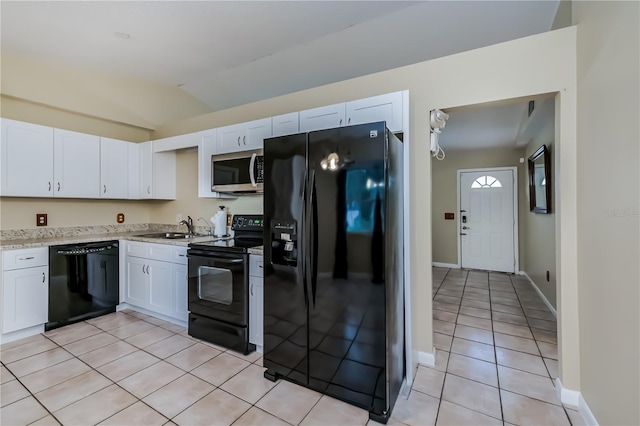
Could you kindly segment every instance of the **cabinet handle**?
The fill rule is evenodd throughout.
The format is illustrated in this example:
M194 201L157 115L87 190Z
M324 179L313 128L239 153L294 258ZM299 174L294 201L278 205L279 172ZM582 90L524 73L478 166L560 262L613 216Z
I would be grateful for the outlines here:
M150 194L150 186L148 186L147 189L147 193Z
M42 276L42 282L45 283L46 277L45 273L43 271Z
M243 136L243 144L246 145L246 136L247 135Z
M142 270L144 274L145 272L145 265L142 265Z
M348 123L347 124L349 125L351 121L351 120L350 116L348 119Z
M146 268L146 273L149 274L149 271L150 265L147 265Z
M253 296L253 284L251 284L250 289L250 295Z
M241 145L240 142L240 136L238 136L238 142L237 140L239 147Z
M52 188L52 185L50 180L48 183L48 191L50 192Z
M106 185L103 185L103 189L104 187L103 192L104 193L106 193L107 189L106 190Z
M59 192L61 188L61 185L59 181L57 184L57 191Z
M28 256L30 257L23 257L17 259L19 260L31 260L35 258L32 256Z
M187 255L183 254L180 254L177 256L181 257L185 257Z
M339 124L341 126L343 122L343 119L340 119Z

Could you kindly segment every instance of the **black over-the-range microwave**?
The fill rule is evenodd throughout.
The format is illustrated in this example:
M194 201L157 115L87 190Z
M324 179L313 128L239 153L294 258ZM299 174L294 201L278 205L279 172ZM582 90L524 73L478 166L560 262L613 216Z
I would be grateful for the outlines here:
M263 149L216 155L212 155L212 191L218 192L235 193L250 193L263 192L264 172L264 164Z

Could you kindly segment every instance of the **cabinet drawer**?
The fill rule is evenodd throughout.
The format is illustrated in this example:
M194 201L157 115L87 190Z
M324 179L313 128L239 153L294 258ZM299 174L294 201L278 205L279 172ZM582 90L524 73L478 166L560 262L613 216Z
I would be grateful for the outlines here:
M188 264L187 263L187 247L177 246L175 246L173 252L173 258L172 262L184 265Z
M250 255L250 276L264 277L263 276L263 256L257 255Z
M149 257L149 244L140 242L135 242L127 241L126 246L126 255L128 256L141 257L145 258Z
M186 264L187 261L186 254L188 247L165 244L138 242L127 241L126 255L129 256L137 257L154 260L182 264Z
M3 270L10 270L40 266L48 266L48 247L40 247L29 249L9 250L3 251Z

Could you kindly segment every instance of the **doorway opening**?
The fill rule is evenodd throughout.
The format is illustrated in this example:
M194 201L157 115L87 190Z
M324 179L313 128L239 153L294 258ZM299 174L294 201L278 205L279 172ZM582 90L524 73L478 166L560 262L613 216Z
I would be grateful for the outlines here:
M455 384L474 386L479 382L497 397L497 407L504 408L510 394L534 398L534 383L544 383L550 404L560 404L553 385L559 371L556 299L556 236L555 211L552 205L549 214L537 214L530 210L528 158L543 145L553 155L555 144L555 93L476 105L442 109L449 117L446 128L440 133L439 144L446 154L444 161L432 160L433 335L435 350L435 369L441 371L443 397L451 401ZM552 166L550 182L544 182L553 188L555 180ZM487 415L502 420L500 410ZM453 402L474 410L461 399Z

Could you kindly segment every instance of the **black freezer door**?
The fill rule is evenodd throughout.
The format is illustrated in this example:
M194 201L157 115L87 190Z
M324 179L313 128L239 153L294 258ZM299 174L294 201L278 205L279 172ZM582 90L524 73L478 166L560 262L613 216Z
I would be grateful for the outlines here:
M310 283L309 318L310 349L309 354L309 387L319 391L362 407L374 413L382 414L387 408L386 386L385 285L385 180L386 130L384 122L312 132L308 134L308 193L307 202L309 264L317 267L307 269Z
M303 216L306 166L306 134L298 134L281 137L265 139L264 144L264 333L264 365L270 373L307 386L308 341L307 324L306 290L303 279L303 256L301 248L304 220Z

